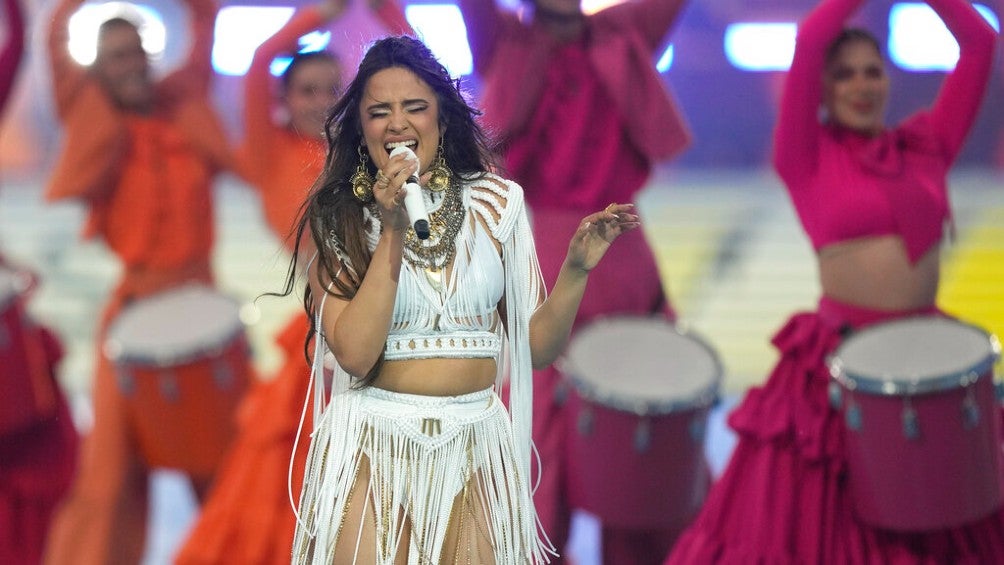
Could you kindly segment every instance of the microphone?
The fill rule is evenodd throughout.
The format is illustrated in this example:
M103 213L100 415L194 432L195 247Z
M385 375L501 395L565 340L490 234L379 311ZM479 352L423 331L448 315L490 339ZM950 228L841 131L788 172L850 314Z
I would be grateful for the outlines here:
M428 216L418 177L418 170L407 179L404 185L405 191L404 205L409 218L419 239L428 239L430 235ZM397 146L391 152L389 156L393 157L403 153L407 159L419 163L418 157L411 148L404 146Z

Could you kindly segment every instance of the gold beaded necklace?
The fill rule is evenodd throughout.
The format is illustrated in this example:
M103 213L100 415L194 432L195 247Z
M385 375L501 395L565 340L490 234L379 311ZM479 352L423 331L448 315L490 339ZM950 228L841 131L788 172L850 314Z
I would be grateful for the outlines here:
M440 271L448 265L455 255L456 239L465 219L465 214L460 183L455 181L444 191L442 203L437 209L429 213L429 222L430 236L424 240L418 238L413 228L409 228L405 233L405 258L413 267L434 274L438 279Z

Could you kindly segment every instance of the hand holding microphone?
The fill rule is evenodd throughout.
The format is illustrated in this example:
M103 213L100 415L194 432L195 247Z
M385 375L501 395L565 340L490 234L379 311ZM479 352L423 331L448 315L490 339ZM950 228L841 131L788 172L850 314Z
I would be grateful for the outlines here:
M418 170L404 182L405 195L404 205L410 221L419 239L426 239L430 236L428 216L418 177ZM389 153L392 158L400 154L404 154L406 159L419 163L418 157L411 148L404 146L397 146Z

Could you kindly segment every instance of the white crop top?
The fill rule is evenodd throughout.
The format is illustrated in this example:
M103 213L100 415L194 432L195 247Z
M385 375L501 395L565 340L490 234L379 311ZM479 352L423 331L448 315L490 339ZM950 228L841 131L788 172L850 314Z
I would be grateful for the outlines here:
M490 236L479 222L471 222L467 219L458 235L456 257L449 279L437 285L427 273L405 261L401 269L392 321L385 349L385 359L392 360L438 357L465 358L495 358L500 352L502 343L499 319L496 310L504 291L504 273L501 259Z
M466 216L457 237L453 264L450 272L430 273L404 260L401 270L391 324L384 352L385 360L440 358L498 358L502 349L503 329L496 309L505 292L505 270L492 232L498 232L507 217L514 214L509 204L522 208L522 198L508 199L514 185L491 175L484 179L463 183L462 196ZM375 248L379 235L379 219L370 217L373 228L369 235L371 249ZM441 204L427 202L431 213Z

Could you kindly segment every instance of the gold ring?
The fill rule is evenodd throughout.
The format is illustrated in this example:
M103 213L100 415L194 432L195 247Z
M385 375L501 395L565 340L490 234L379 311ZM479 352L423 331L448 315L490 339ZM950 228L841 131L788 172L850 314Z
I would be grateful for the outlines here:
M605 211L609 213L613 213L612 207L613 208L617 205L614 203L610 203L605 209Z

